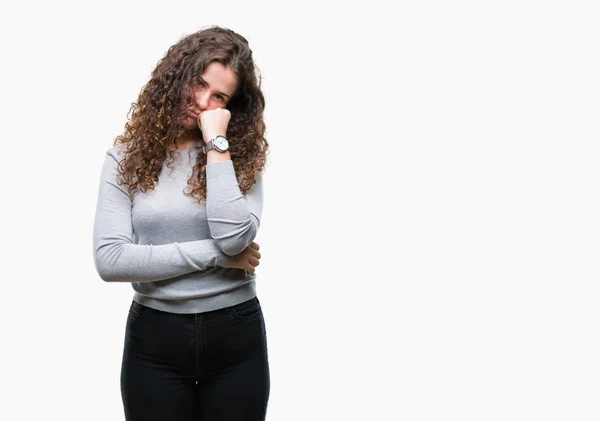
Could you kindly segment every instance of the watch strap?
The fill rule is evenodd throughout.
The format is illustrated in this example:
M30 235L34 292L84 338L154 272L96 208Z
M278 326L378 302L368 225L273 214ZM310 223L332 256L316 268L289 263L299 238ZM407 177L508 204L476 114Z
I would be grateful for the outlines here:
M214 148L214 144L213 139L211 139L204 145L203 146L203 153L205 154L210 150Z

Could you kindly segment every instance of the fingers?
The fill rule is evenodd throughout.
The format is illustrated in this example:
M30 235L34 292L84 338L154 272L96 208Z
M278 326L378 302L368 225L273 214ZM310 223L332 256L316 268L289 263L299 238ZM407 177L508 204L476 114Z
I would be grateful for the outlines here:
M255 274L255 267L260 264L261 253L258 251L260 247L257 242L253 242L237 256L237 263L233 266L244 269L247 273L251 274Z
M254 274L255 272L255 268L260 264L259 259L254 257L249 257L245 265L245 271L250 274Z
M247 249L251 254L253 256L259 259L260 259L261 255L258 251L260 247L259 247L258 243L254 242L253 241Z
M255 272L255 267L258 266L258 262L256 260L256 263L249 261L247 265L245 270L247 273L254 274Z

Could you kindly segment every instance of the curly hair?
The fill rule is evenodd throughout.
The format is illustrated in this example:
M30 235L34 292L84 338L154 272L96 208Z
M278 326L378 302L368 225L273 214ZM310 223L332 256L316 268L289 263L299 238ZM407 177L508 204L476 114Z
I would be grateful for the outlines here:
M198 78L211 62L217 62L232 70L237 75L238 87L227 106L232 115L226 132L230 145L229 149L240 191L244 194L256 183L256 176L265 166L269 145L265 137L264 109L265 101L261 88L261 76L252 58L252 52L245 38L229 29L216 26L211 26L183 37L169 49L153 71L150 79L140 92L137 102L132 103L123 134L115 138L114 145L121 144L125 146L125 156L118 166L118 184L126 186L131 197L135 188L142 192L153 189L166 158L169 169L174 161L174 152L172 148L185 131L183 124L187 117L186 109L193 104L192 88L198 85ZM196 199L199 203L206 198L206 154L198 153L191 177L188 179L185 194Z

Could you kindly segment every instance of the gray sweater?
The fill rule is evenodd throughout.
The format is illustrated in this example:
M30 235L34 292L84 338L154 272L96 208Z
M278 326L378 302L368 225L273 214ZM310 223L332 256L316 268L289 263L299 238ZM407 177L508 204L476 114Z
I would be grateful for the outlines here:
M133 300L155 309L176 313L199 313L238 304L256 296L255 274L249 275L244 270L231 267L232 257L246 248L255 238L259 227L262 208L262 174L258 174L256 184L245 196L241 194L236 178L232 160L206 165L207 199L200 203L183 193L191 174L198 148L177 151L173 171L164 163L154 190L143 192L135 190L132 199L128 196L126 188L117 184L117 164L125 156L117 145L107 150L101 173L93 232L94 261L99 277L108 282L130 282L134 290Z

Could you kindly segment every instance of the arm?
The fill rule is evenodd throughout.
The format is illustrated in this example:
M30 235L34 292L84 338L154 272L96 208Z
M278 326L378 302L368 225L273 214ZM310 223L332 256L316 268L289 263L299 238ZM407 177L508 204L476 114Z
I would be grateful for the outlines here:
M93 232L94 263L99 276L106 282L152 282L166 279L205 269L212 266L231 267L232 258L221 252L213 240L201 240L160 245L142 245L134 244L131 211L132 202L125 188L117 184L117 166L120 159L116 148L111 148L107 152L102 169Z
M209 163L206 167L207 192L206 209L211 236L215 241L218 248L227 255L233 256L239 253L252 243L258 232L262 210L263 198L262 173L258 173L255 185L243 196L240 190L231 160L222 160L224 161ZM219 153L219 152L209 151L209 153Z

